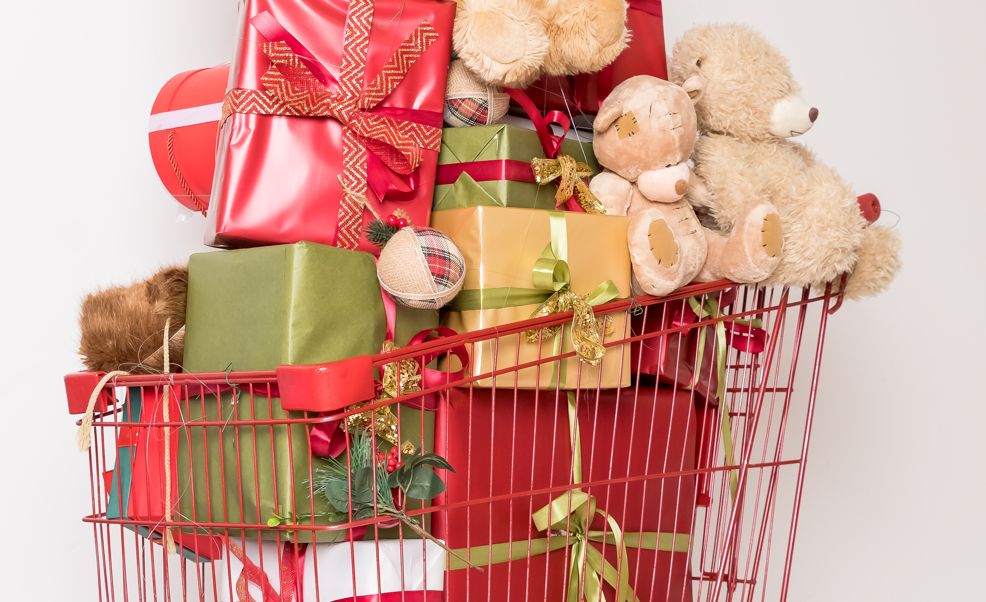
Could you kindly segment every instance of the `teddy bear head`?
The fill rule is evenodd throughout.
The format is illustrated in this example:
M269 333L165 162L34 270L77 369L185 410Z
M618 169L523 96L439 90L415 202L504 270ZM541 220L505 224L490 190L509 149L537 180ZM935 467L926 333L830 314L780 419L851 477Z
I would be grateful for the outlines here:
M701 77L702 98L695 105L699 128L703 132L727 134L746 139L757 140L798 136L810 130L819 112L799 97L800 88L792 77L787 60L757 32L748 26L737 24L713 24L696 27L686 32L674 45L670 67L670 80L679 84Z
M699 80L693 80L683 87L649 76L640 75L629 79L618 85L604 101L594 121L593 150L600 164L627 180L636 183L643 194L650 200L668 202L681 198L688 190L688 168L686 163L692 152L696 140L697 124L693 102L701 97L701 90L694 86Z

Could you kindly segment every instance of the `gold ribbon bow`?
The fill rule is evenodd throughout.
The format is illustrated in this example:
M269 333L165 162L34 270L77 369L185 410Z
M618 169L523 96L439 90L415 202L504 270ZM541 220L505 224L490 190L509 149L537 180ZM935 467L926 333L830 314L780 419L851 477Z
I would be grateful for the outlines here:
M360 243L363 205L356 199L366 195L368 153L372 152L385 165L399 174L410 175L418 168L423 156L422 149L439 151L442 129L394 117L390 117L370 112L402 82L409 69L438 38L440 34L426 21L422 21L400 45L371 84L363 90L366 51L373 19L373 0L353 0L350 5L345 32L338 91L335 95L314 76L298 55L283 41L260 43L261 49L271 62L271 66L261 78L264 90L233 89L224 100L220 125L233 113L336 118L343 126L343 187L345 191L340 212L338 247L356 249Z
M580 296L570 290L571 275L567 261L567 230L564 212L549 211L551 241L535 264L533 271L533 281L536 289L554 292L531 315L532 319L573 310L571 343L580 360L592 366L596 366L606 351L601 342L600 328L594 315L593 306L602 304L618 297L619 291L611 279L601 284L590 295ZM547 340L556 336L562 326L557 325L524 332L529 342L536 343L538 339ZM562 351L556 348L555 355Z
M594 172L586 163L576 162L571 156L560 154L554 159L548 159L534 158L531 163L536 182L540 185L544 185L558 179L558 186L555 197L557 206L561 206L570 198L575 195L579 204L588 214L605 214L606 210L583 180L592 176Z
M356 410L369 404L400 397L420 390L421 375L417 361L412 358L408 358L384 365L381 382L381 391L377 399L372 402L359 402L348 407L347 411ZM395 446L399 446L398 427L398 418L393 412L390 404L375 409L372 414L368 412L351 415L345 423L348 431L352 433L358 430L373 430L379 438L386 440ZM398 348L393 342L385 340L382 353L393 351Z

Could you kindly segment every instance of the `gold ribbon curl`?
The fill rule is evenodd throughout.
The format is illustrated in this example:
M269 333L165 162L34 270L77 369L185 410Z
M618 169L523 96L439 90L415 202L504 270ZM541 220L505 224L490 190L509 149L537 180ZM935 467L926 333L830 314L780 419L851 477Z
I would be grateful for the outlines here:
M384 365L381 383L381 391L377 399L372 402L359 402L348 407L347 411L357 410L369 404L396 398L421 390L420 386L421 376L418 362L410 358ZM388 404L375 409L372 413L368 411L350 416L345 422L347 430L351 433L358 430L373 431L379 437L395 446L399 445L398 427L399 419ZM381 352L385 353L399 349L392 341L385 341Z
M584 179L591 177L594 173L591 167L585 163L579 162L567 155L560 154L554 159L533 158L531 163L536 182L540 185L544 185L558 179L558 187L555 195L556 207L563 204L574 195L585 212L591 214L605 214L606 210L598 199L587 186Z

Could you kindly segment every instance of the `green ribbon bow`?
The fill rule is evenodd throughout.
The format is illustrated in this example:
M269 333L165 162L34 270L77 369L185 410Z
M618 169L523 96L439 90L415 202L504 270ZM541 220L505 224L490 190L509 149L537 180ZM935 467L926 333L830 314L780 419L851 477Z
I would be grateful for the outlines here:
M580 360L591 365L596 365L605 353L597 323L592 308L617 298L620 291L610 279L597 286L589 295L583 297L571 291L571 274L567 261L568 249L566 213L556 211L548 211L551 240L534 264L532 279L536 289L552 293L531 315L532 319L569 311L573 312L571 339L572 345ZM534 343L555 337L561 327L557 325L526 332L528 341ZM560 338L555 338L554 355L561 354Z
M639 549L672 552L688 552L691 537L687 534L649 532L624 534L618 522L604 510L596 509L596 498L576 487L553 499L549 504L532 514L532 520L539 531L547 531L548 537L518 542L508 542L456 550L457 554L467 558L472 564L482 566L522 559L571 546L571 551L567 602L606 602L602 589L603 582L609 583L616 591L616 602L639 602L629 582L630 567L626 548L631 547ZM568 392L568 415L572 449L572 481L576 486L582 483L581 443L577 417L577 404L574 392ZM614 567L591 542L616 546L619 554L618 566ZM604 531L589 530L589 526L596 514L604 517L609 528ZM448 558L448 570L456 570L469 566L454 556Z

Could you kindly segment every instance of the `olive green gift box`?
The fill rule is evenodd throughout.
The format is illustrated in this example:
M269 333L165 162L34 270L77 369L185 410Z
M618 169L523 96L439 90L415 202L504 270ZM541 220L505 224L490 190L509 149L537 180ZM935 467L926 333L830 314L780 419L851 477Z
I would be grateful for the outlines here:
M433 200L433 211L438 211L478 206L491 206L554 210L556 187L554 182L541 186L534 182L530 161L535 158L545 158L545 153L536 131L507 123L495 125L454 128L450 127L443 128ZM591 139L587 135L585 143L566 138L561 143L560 152L589 165L597 174L600 168L593 153ZM508 174L521 174L524 179L486 179L491 173Z
M284 364L318 364L380 352L387 325L374 259L371 254L304 242L296 244L196 254L190 258L184 368L187 373L272 370ZM222 422L222 426L182 426L177 453L180 521L266 525L272 519L299 525L331 525L332 506L319 494L312 495L311 474L327 464L323 458L309 456L310 424L237 424L241 421L275 421L283 419L314 418L315 414L283 410L278 399L265 397L267 385L193 397L196 387L189 387L189 400L182 400L184 422ZM434 414L394 404L401 421L401 438L418 448L433 449ZM398 307L395 340L403 345L418 331L438 325L438 312ZM325 531L289 531L290 537L305 541L337 541L348 536L345 530ZM380 537L397 538L397 528L379 530ZM211 534L239 535L239 529L213 529ZM391 445L382 440L377 443L382 450ZM409 529L403 529L404 537L415 536ZM247 529L248 536L256 536L258 531ZM373 539L373 529L368 529L367 538Z

